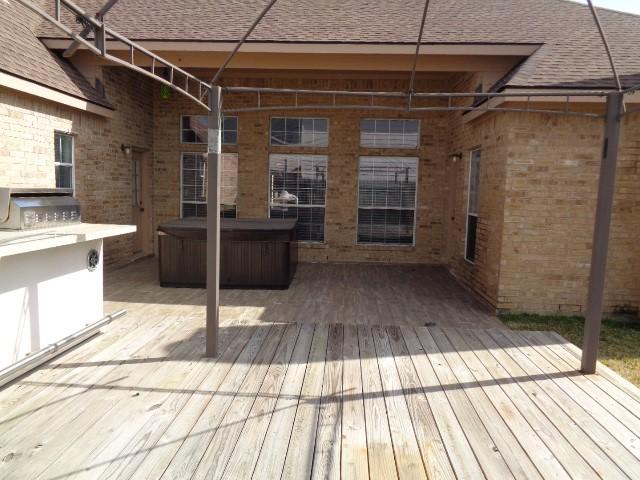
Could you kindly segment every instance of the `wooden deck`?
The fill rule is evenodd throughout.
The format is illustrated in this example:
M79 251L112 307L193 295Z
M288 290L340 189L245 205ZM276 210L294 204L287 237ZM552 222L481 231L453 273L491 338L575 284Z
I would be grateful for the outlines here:
M0 479L255 478L259 479L340 478L409 479L430 478L640 478L640 391L604 367L593 377L577 374L579 352L557 335L540 332L522 333L496 328L423 327L402 322L387 325L352 322L260 322L260 308L273 304L267 293L262 307L227 307L221 330L221 352L217 359L202 359L204 347L202 309L193 290L166 290L163 302L150 303L155 289L146 290L141 275L137 295L129 283L129 315L108 326L104 333L0 391ZM110 284L111 307L118 303L113 297L123 286ZM249 293L231 292L246 299Z

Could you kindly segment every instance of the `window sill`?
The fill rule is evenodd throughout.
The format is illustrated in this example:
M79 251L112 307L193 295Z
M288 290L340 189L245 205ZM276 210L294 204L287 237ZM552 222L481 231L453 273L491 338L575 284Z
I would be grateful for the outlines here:
M407 245L399 244L395 245L389 244L363 244L357 243L355 247L362 250L383 251L391 251L401 249L401 250L414 251L416 247L415 245Z
M328 249L329 247L328 243L326 242L315 242L301 241L297 241L298 246L299 248L312 249Z

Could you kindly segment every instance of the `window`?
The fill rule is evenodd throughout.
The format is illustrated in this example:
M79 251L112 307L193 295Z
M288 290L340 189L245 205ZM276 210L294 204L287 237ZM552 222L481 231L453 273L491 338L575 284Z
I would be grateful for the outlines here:
M54 132L55 158L54 162L55 168L55 180L57 188L74 188L74 138L72 135L59 132Z
M361 157L359 169L358 216L358 230L357 235L358 243L364 244L412 245L414 241L414 232L418 159L406 157Z
M206 144L208 137L208 116L204 115L196 115L186 116L181 117L181 143ZM222 144L229 145L233 145L237 144L238 128L238 117L223 117L222 134Z
M361 147L386 148L417 148L419 144L419 136L420 124L419 120L403 119L365 119L361 121Z
M324 118L287 118L275 117L271 119L271 145L309 146L324 147L328 147L328 119Z
M207 153L182 153L181 158L181 217L207 217ZM238 159L238 154L222 154L220 202L221 200L221 218L236 218Z
M478 216L478 205L480 178L480 167L481 151L478 148L470 153L470 162L469 181L468 200L467 227L465 249L465 259L474 263L476 256L476 244Z
M279 155L271 154L269 160L269 209L271 218L294 218L298 220L296 233L298 241L315 242L324 242L325 204L327 177L327 157L318 155Z

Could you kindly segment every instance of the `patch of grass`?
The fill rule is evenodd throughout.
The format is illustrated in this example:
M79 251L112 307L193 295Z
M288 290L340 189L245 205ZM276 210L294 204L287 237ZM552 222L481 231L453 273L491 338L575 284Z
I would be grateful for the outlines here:
M617 318L608 318L603 321L599 349L599 360L636 385L640 387L640 321L636 319L623 317ZM582 348L584 318L579 316L568 316L521 314L502 314L498 318L513 330L546 330L555 331L580 348Z

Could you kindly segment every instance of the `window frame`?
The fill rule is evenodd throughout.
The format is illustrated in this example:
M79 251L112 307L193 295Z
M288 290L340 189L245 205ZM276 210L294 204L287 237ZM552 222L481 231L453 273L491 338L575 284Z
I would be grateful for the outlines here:
M415 248L416 244L417 219L418 201L418 195L420 179L420 158L416 156L371 155L359 155L358 160L357 178L358 176L357 189L356 216L355 234L356 240L356 246L361 247L366 247L405 248ZM401 244L373 242L360 242L358 238L359 215L360 205L360 162L362 158L379 158L386 159L390 158L401 159L412 159L416 160L416 186L414 196L413 218L412 243ZM399 208L384 208L391 210L410 210ZM365 207L362 209L375 209L375 207Z
M75 177L75 135L68 131L54 130L54 176L54 180L56 184L56 188L70 188L75 195L76 178ZM56 136L60 135L67 137L71 139L71 164L59 162L55 160L57 144L56 143ZM61 166L71 169L71 187L57 187L57 175L56 177L55 169L57 166Z
M469 167L467 187L467 211L465 217L465 229L464 260L473 265L476 259L475 252L477 245L477 224L479 216L478 213L479 200L480 196L479 193L480 189L479 189L481 181L479 174L480 164L482 155L482 151L481 147L474 147L469 152ZM470 210L471 204L471 190L472 166L474 155L477 151L479 154L478 161L478 184L476 188L476 211L472 214ZM476 218L476 238L474 241L474 258L470 259L467 255L468 251L469 233L469 216Z
M300 148L320 148L324 149L329 147L330 127L330 121L329 117L315 117L293 116L273 116L269 118L269 147ZM274 119L281 119L286 120L290 119L307 120L325 120L327 125L326 134L327 141L325 145L306 145L302 143L298 143L294 144L290 143L284 144L279 144L273 143L273 134L272 123Z
M411 118L384 118L368 117L366 118L361 118L359 127L360 135L360 140L359 147L365 149L386 149L411 150L417 150L420 148L421 132L421 125L422 127L421 119ZM416 146L395 146L385 145L387 146L367 145L363 145L363 123L366 121L390 121L417 122L416 142ZM403 137L404 135L404 126L403 128ZM391 133L389 130L389 136Z
M234 146L238 145L239 135L239 120L238 116L230 115L224 115L223 118L221 137L222 145L229 145ZM236 127L235 131L236 135L236 139L235 143L224 142L224 119L233 117L236 121ZM203 142L187 142L183 141L183 119L186 117L203 117L208 118L208 115L190 114L181 114L180 116L178 133L179 135L179 143L182 145L206 145L209 143L207 141ZM190 153L189 151L184 153Z
M296 238L296 242L298 243L310 245L326 245L327 243L326 233L327 221L327 200L329 176L329 154L315 154L295 153L291 154L273 153L268 153L267 170L267 210L268 218L272 218L271 213L272 204L271 197L271 160L272 156L283 157L321 157L326 160L324 204L322 206L313 204L301 208L324 208L323 227L323 241L305 240L300 240ZM297 203L295 208L300 208Z
M184 155L197 155L207 157L207 152L181 151L180 154L180 193L179 191L180 207L179 218L207 218L204 216L184 217L183 204L207 205L208 201L200 202L184 201L184 197L183 193L184 189ZM236 184L236 202L234 205L233 203L235 215L234 217L225 217L221 216L221 218L237 218L237 209L238 185ZM220 158L223 159L225 155L233 155L238 157L238 153L223 153ZM238 166L239 159L237 157L236 165ZM230 205L221 203L221 209L223 205ZM219 214L222 214L222 208ZM221 170L221 178L222 176L222 168ZM207 210L207 217L209 213ZM236 181L237 183L237 175L236 177Z

